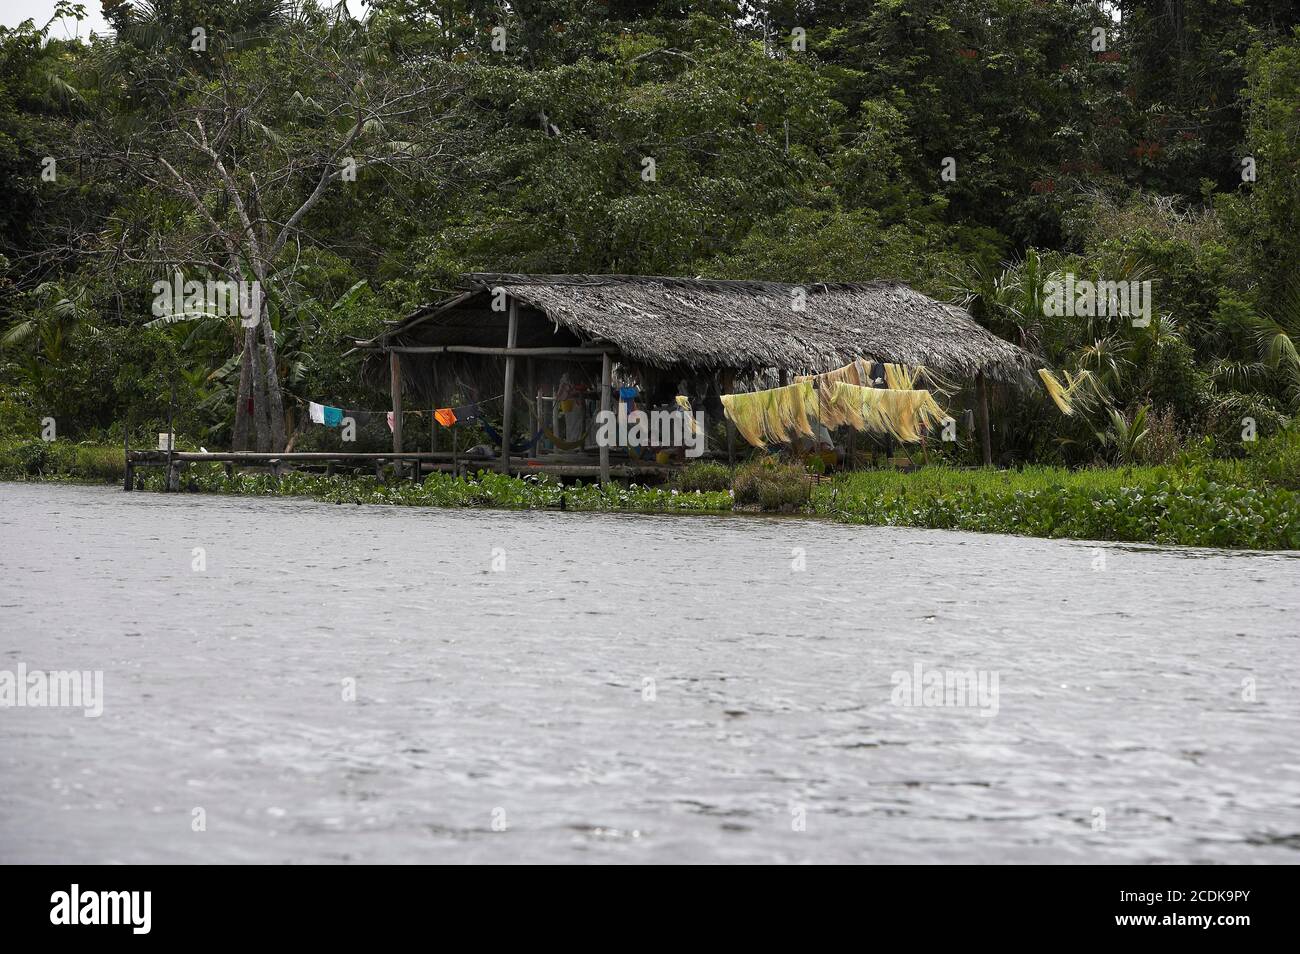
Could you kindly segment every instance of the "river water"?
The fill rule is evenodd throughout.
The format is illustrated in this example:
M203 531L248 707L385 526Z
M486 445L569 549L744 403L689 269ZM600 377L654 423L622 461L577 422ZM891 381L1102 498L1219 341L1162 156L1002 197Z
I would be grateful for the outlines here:
M1287 555L1123 546L762 518L459 511L145 493L71 486L0 484L0 670L102 670L102 715L35 705L0 709L0 862L1300 862L1300 558ZM973 672L985 695L904 694L919 673Z

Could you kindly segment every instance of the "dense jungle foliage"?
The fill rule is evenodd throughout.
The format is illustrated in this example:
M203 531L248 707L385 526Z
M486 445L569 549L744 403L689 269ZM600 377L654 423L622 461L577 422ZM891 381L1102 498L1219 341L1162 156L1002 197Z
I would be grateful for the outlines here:
M382 408L386 399L362 384L348 342L445 293L461 271L613 272L808 281L898 278L937 298L961 302L989 329L1038 353L1046 368L1092 371L1095 399L1067 418L1039 391L996 393L993 424L1002 462L1162 464L1189 449L1218 458L1241 456L1249 440L1282 429L1300 404L1300 10L1289 0L865 0L821 3L373 0L362 23L337 6L254 0L102 0L113 35L66 42L40 22L0 29L0 441L32 441L51 417L61 439L120 444L126 419L140 435L162 429L173 388L184 442L230 447L237 404L267 383L247 369L270 366L284 401L283 433L313 447L302 401ZM180 269L189 277L261 276L266 290L265 337L221 315L156 316L154 284ZM1045 315L1045 285L1063 275L1152 281L1152 321ZM260 441L275 441L276 420L258 420Z

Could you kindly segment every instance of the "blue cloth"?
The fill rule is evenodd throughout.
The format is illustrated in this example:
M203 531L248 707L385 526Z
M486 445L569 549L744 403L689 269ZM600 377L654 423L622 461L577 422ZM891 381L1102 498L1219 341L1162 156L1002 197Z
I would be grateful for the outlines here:
M344 415L342 409L335 407L325 406L323 412L323 422L326 426L337 427L341 424Z

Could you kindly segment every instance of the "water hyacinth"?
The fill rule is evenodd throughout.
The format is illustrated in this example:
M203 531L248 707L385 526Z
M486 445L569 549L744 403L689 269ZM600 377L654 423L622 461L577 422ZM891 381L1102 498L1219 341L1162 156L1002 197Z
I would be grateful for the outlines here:
M434 472L419 482L403 481L385 482L372 476L328 476L296 472L277 477L266 473L226 475L220 467L195 466L186 476L182 486L196 491L247 496L302 496L329 503L454 507L488 507L502 509L561 509L577 511L700 512L731 510L732 502L729 491L679 491L675 489L612 484L603 488L595 484L567 485L545 475L510 476L486 470L465 478ZM163 491L161 471L145 476L145 489Z

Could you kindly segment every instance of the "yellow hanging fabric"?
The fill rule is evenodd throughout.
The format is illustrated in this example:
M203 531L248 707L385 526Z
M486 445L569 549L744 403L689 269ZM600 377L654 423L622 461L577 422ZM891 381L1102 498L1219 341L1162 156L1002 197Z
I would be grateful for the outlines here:
M675 404L685 413L685 419L689 426L692 434L699 434L699 425L694 416L691 404L688 397L678 394L675 398Z
M794 378L796 383L809 382L815 382L816 386L828 388L840 382L858 385L870 385L869 363L866 359L858 358L848 365L819 374L813 375L801 375Z
M726 417L733 422L741 436L753 446L760 447L791 441L795 436L812 437L813 431L808 417L817 412L817 394L810 380L774 389L720 396Z
M924 425L931 426L940 424L947 416L928 390L883 389L837 383L824 403L828 405L827 411L845 424L861 431L889 434L902 443L918 443L921 439L920 428Z
M915 369L902 365L888 363L884 364L886 388L896 390L914 390L918 372L925 370L919 367Z
M920 389L922 382L931 393L950 394L957 389L950 380L924 365L913 366L883 362L886 389L909 390ZM836 383L845 383L863 386L872 386L871 365L879 363L867 358L859 358L850 364L821 374L795 376L795 382L814 381L817 386L829 389Z
M1038 373L1050 397L1064 415L1073 416L1073 398L1080 386L1092 376L1088 370L1081 370L1076 375L1067 370L1063 372L1067 382L1064 386L1049 369L1039 369Z

